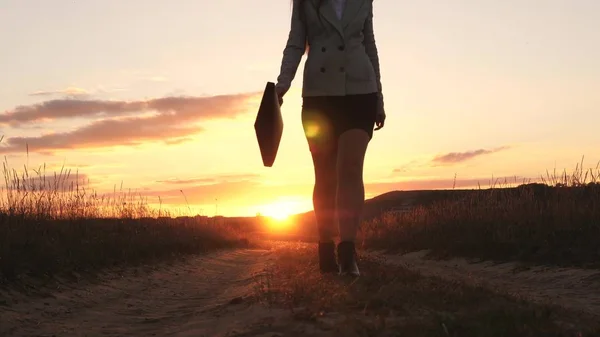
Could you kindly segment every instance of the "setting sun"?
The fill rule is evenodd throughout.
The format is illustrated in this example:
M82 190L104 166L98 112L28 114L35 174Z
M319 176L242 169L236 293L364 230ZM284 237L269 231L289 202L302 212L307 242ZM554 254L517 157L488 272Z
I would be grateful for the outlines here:
M300 213L306 210L306 200L299 200L295 199L291 200L287 198L285 199L279 199L269 204L260 207L260 214L264 216L268 217L276 221L278 228L287 223L291 215Z
M290 216L291 215L287 210L283 209L281 210L274 210L268 213L270 214L266 215L276 220L282 221L288 219Z
M282 221L286 220L293 214L297 211L297 206L292 202L277 202L264 206L262 209L261 214L268 217L272 218L275 220Z

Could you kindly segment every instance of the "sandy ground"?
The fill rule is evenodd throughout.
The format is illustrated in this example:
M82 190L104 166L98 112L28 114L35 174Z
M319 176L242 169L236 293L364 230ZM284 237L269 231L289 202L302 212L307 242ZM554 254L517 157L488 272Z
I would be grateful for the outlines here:
M262 250L237 250L196 257L175 264L131 269L126 275L106 275L106 279L91 285L65 285L52 293L46 298L30 299L15 293L4 293L0 295L8 299L8 304L0 307L0 336L231 336L242 335L252 329L268 329L269 321L285 314L262 307L245 304L244 298L251 295L256 291L255 287L269 260L270 252Z
M123 273L107 273L93 284L58 283L61 288L49 290L44 298L39 297L31 298L15 292L0 292L0 337L48 336L134 336L231 337L236 336L271 337L294 336L353 336L340 330L346 320L344 316L333 313L322 316L315 322L307 322L294 317L301 313L302 308L282 310L247 299L259 293L260 286L268 286L266 280L273 253L268 250L246 249L221 252L192 258L173 264L131 268Z
M274 253L268 250L248 249L219 252L203 256L198 256L172 264L131 268L121 273L107 273L93 283L57 282L53 289L47 289L44 297L30 297L14 292L0 292L0 336L226 336L253 336L264 337L293 336L336 336L335 327L343 325L346 318L333 314L322 317L318 322L308 323L294 318L292 310L275 309L246 299L258 293L258 288L265 285L266 276ZM482 286L507 294L515 295L537 302L556 304L572 310L581 310L600 317L600 272L587 270L543 268L515 271L516 264L473 263L464 259L436 261L425 258L425 251L402 255L386 255L387 262L401 265L425 275Z
M545 304L557 305L573 311L582 312L600 317L600 271L596 270L570 268L540 267L524 268L515 263L508 263L476 262L462 258L455 258L447 260L435 260L426 258L428 251L422 251L401 255L384 255L387 262L403 266L427 276L434 276L453 281L484 287L503 294L507 294L533 302Z

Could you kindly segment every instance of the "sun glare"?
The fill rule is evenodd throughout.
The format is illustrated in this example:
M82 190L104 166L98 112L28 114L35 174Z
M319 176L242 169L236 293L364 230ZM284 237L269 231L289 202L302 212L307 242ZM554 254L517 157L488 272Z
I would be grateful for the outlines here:
M293 215L301 212L300 205L298 202L292 201L278 201L271 204L266 205L261 208L261 214L271 219L270 224L271 229L276 229L281 230L281 229L289 227L290 223L290 217Z
M268 216L274 219L279 221L283 221L289 218L291 214L288 210L284 209L279 209L281 210L274 210L270 212Z
M282 202L280 203L276 203L265 206L263 210L262 214L275 220L282 221L287 220L293 213L293 209L287 204Z

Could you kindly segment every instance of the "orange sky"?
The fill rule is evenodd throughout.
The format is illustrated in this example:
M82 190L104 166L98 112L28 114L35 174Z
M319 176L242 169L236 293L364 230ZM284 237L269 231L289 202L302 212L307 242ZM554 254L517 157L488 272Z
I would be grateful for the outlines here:
M285 209L294 212L309 210L313 178L310 157L299 119L303 60L283 109L284 133L275 167L263 168L252 124L265 83L276 79L289 24L289 1L270 0L242 1L237 0L161 2L130 1L78 2L58 0L41 4L32 0L6 0L0 13L0 71L4 84L0 90L0 130L4 138L0 150L12 168L48 166L47 175L63 165L77 171L88 186L101 192L122 186L143 193L151 203L161 202L185 213L251 215ZM585 154L585 165L593 168L600 159L600 137L596 129L600 122L600 44L591 42L598 40L600 2L584 0L510 1L485 2L472 0L401 2L393 0L377 0L375 7L375 25L388 118L386 128L376 132L366 157L365 182L368 197L396 189L451 188L456 174L458 187L489 186L492 177L516 179L537 178L547 170L572 170Z

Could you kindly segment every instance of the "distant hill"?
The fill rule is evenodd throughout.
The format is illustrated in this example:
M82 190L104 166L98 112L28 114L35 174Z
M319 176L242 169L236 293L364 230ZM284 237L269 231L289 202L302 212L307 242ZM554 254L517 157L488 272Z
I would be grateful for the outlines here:
M475 189L391 191L366 200L363 211L363 221L371 221L390 211L398 211L409 210L416 207L427 207L434 204L446 202L459 202L464 199L473 204L483 201L488 205L495 200L500 200L508 198L515 198L515 200L523 200L532 198L542 202L565 194L559 193L561 189L573 189L578 197L585 198L600 194L600 184L596 183L585 184L575 187L571 187L559 185L553 186L537 183L519 185L518 187ZM313 211L292 215L291 220L292 227L287 229L282 235L282 240L296 237L300 240L315 240L317 233L316 223ZM264 231L264 219L260 217L219 217L228 225L243 231L247 230L260 232Z
M441 201L456 201L462 199L475 197L478 194L490 196L490 188L486 189L465 189L443 190L429 190L391 191L366 200L363 212L363 220L368 221L381 216L383 213L397 209L405 209L420 206L425 207ZM531 189L536 197L542 198L555 188L547 185L534 183L536 184L525 184L517 187L503 188L496 188L492 189L499 195L514 194L522 193L524 189ZM315 224L314 211L310 211L295 215L295 221L304 225Z
M473 190L412 190L410 191L391 191L366 200L363 211L363 220L370 220L380 216L384 213L395 209L404 208L411 208L417 206L426 206L442 200L462 198L473 193ZM301 223L314 222L314 211L307 212L295 215L295 219Z

